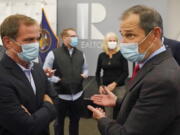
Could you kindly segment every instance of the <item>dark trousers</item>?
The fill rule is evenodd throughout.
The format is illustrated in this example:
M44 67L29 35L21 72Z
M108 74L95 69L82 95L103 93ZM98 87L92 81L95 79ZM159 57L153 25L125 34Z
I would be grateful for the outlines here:
M60 98L57 105L58 115L57 120L55 126L55 135L64 135L64 125L65 117L68 116L69 116L70 121L69 126L69 135L79 135L79 123L81 111L82 107L81 107L83 96L80 97L80 98L74 101L69 101L61 99Z

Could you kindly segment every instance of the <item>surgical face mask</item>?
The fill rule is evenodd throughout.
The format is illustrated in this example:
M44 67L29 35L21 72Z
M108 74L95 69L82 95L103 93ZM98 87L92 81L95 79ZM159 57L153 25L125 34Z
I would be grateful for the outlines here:
M78 38L76 37L71 37L71 41L70 44L72 47L76 47L78 44Z
M39 53L39 42L36 42L32 43L20 45L17 46L20 46L22 48L22 52L18 53L18 57L27 62L31 62L31 61L36 59L38 57Z
M121 50L120 48L121 53L128 61L135 62L140 62L144 60L146 55L146 54L151 47L152 47L153 43L153 41L149 46L144 52L145 53L140 53L139 50L139 46L143 44L143 43L149 35L151 32L138 44L139 43L120 43L120 46Z
M107 42L109 43L107 44L109 49L113 49L112 50L116 48L117 46L117 42L115 41L109 41L111 42Z

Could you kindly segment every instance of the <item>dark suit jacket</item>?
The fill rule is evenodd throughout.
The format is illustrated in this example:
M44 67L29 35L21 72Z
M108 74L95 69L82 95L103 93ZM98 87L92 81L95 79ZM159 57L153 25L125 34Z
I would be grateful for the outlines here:
M4 47L0 45L0 60L1 60L5 52L5 48Z
M180 66L180 42L175 40L169 39L165 37L164 38L164 46L165 44L166 48L170 48L175 59Z
M49 94L50 92L47 79L42 69L38 64L35 64L32 71L32 75L35 83L36 89L36 96L33 92L31 85L28 80L24 73L21 69L11 58L6 55L5 54L0 63L0 119L0 135L46 135L48 132L48 126L50 122L54 119L56 115L56 111L54 105L48 102L43 102L43 97L45 93ZM32 115L28 115L21 107L21 105L25 106Z
M157 55L147 62L139 71L137 75L134 79L130 81L127 87L128 92L121 104L121 107L116 120L112 120L107 118L103 118L98 121L98 126L100 131L102 135L180 135L180 68L171 55L170 51L166 51Z

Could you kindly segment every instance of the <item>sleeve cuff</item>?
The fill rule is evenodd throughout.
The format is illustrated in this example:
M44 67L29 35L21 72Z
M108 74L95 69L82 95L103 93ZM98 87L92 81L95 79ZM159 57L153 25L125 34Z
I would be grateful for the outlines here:
M54 83L56 83L60 81L61 79L60 78L56 76L51 76L53 77L49 77L48 80Z

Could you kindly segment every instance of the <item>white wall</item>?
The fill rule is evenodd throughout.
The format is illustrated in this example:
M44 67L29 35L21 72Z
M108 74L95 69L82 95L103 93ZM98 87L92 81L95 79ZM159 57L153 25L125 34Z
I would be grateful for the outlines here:
M168 22L167 32L167 35L166 36L173 39L178 39L180 42L180 15L179 17L180 11L180 0L168 0L168 9L167 7L168 12L166 20L163 20Z
M57 0L0 0L0 14L1 12L0 19L0 24L4 18L11 14L19 13L28 15L36 19L40 22L41 18L41 8L45 8L46 13L53 30L54 30L55 34L57 30ZM165 32L167 37L173 38L174 39L178 39L180 42L180 17L178 16L180 12L180 0L168 0L168 6L166 10L169 11L166 13L168 13L164 20L164 22L167 22L167 28L164 29L168 30ZM0 44L2 44L1 41Z
M46 13L46 15L52 28L56 34L57 26L57 0L0 0L0 23L8 16L12 14L17 14L15 13L23 14L27 15L35 19L40 23L41 21L42 10L40 9L44 8ZM0 39L0 43L2 46L2 43Z
M46 13L50 23L55 33L56 33L57 29L57 0L0 0L0 14L1 12L0 19L0 24L4 18L11 14L19 13L28 15L36 19L40 22L41 18L41 8L45 8ZM168 0L168 6L166 10L169 11L166 13L168 13L164 20L164 22L167 22L167 28L164 29L168 30L165 32L167 37L169 37L175 39L179 39L180 41L180 19L179 15L180 11L180 0ZM62 0L58 0L60 1Z

